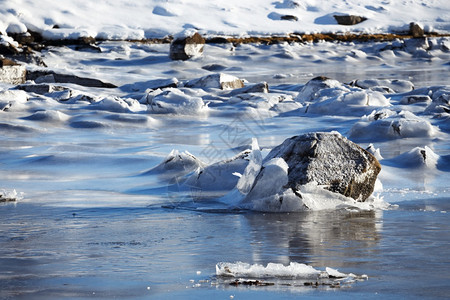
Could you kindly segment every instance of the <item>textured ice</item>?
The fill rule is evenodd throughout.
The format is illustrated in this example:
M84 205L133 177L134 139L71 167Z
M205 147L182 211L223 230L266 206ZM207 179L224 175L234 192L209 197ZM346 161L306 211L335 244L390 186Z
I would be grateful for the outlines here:
M417 116L411 112L407 111L396 112L386 109L382 110L374 111L370 114L362 117L361 120L354 124L349 132L349 137L359 141L368 140L376 140L395 139L413 137L433 137L440 131L427 120Z
M287 265L276 263L269 263L265 266L260 264L252 264L241 262L220 262L216 264L216 275L219 276L240 278L239 277L252 279L279 278L315 279L324 278L343 278L356 277L356 275L342 273L335 269L327 267L326 266L325 271L321 271L309 265L303 264L304 263L291 262Z

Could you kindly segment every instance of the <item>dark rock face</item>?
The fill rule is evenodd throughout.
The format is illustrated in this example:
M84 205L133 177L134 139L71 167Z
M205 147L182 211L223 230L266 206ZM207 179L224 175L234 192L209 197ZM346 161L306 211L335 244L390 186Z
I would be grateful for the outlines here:
M88 87L107 88L116 88L115 84L108 83L97 79L81 77L73 75L65 74L59 74L52 71L33 71L31 72L27 72L27 80L33 80L39 83L70 83Z
M293 15L283 15L279 18L282 20L294 21L298 21L298 17Z
M286 140L280 145L274 148L265 159L266 162L273 158L280 157L284 159L289 166L288 173L288 182L287 187L291 188L295 191L298 190L299 186L314 181L319 185L323 185L330 191L342 194L361 202L365 201L373 192L377 176L381 169L380 164L374 156L364 149L343 137L338 133L332 133L319 132L315 133L310 133L299 136L295 136Z
M194 56L202 55L205 42L205 40L200 34L196 33L193 35L188 37L176 39L171 43L170 48L170 58L173 60L186 60Z
M338 24L343 25L349 26L358 24L366 20L367 20L367 18L359 16L351 15L334 15L333 17L335 18Z

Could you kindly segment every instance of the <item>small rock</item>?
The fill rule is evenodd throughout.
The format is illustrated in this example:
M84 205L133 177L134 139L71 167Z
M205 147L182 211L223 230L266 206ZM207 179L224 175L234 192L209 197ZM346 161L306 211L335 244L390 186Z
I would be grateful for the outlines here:
M170 46L170 53L169 55L172 60L186 60L196 56L200 56L203 52L205 40L201 35L196 32L196 33L190 36L181 37L175 38L172 42Z
M341 83L335 80L328 78L324 76L319 76L312 79L306 83L300 91L296 99L296 100L301 101L310 101L314 100L317 96L317 92L323 89L332 88L341 86Z
M333 16L339 25L344 25L349 26L358 24L368 19L365 17L358 16L354 15L335 15Z
M410 22L409 33L409 34L413 36L415 38L423 37L424 35L424 31L421 27L421 26L416 23L412 22L411 24Z
M298 17L293 15L283 15L279 18L282 20L294 21L298 21Z

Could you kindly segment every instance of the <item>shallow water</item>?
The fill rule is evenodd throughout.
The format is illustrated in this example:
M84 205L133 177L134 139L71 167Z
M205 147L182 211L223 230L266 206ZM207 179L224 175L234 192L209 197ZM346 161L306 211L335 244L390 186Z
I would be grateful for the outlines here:
M221 298L295 298L300 297L445 298L450 291L447 273L450 241L448 212L450 208L449 170L450 140L445 122L426 117L431 123L441 126L440 136L430 138L409 138L373 141L384 157L380 178L384 188L380 195L393 206L389 209L366 212L338 211L303 212L285 214L222 210L210 202L191 202L192 190L183 195L167 178L146 172L162 161L172 149L190 152L207 164L231 157L248 146L253 138L257 138L263 153L292 136L312 131L338 131L345 136L359 116L300 115L292 111L268 119L265 114L239 115L239 108L227 107L228 111L217 110L208 117L161 115L142 113L119 113L89 109L83 104L52 103L35 99L27 110L1 112L0 161L1 188L25 194L17 203L0 203L0 298L57 299L62 297L79 298ZM240 46L231 51L225 45L207 46L203 58L185 62L172 62L167 59L167 45L142 45L105 42L103 54L76 52L69 48L56 48L44 54L47 64L56 69L68 69L80 75L93 76L122 85L175 76L180 80L195 78L210 73L200 67L214 63L226 66L224 72L245 78L251 82L267 81L274 90L289 93L289 86L303 84L312 77L326 75L346 82L354 79L381 78L409 79L418 87L447 83L449 53L439 53L431 60L407 57L349 60L347 55L352 49L370 47L364 44L350 45L321 44L306 46ZM368 280L342 284L340 288L304 286L303 280L268 278L276 285L264 287L229 286L229 279L215 277L215 264L236 261L257 264L300 262L322 270L329 266L345 273L368 274ZM427 146L446 159L439 169L403 168L389 160L417 146ZM61 111L70 116L68 121L35 121L26 117L42 109ZM123 88L114 90L88 89L90 93L132 96L136 91ZM286 49L294 53L293 58L286 58ZM136 84L135 88L141 93L144 85ZM366 147L370 140L359 143ZM343 70L342 61L349 62Z
M324 297L331 298L365 297L402 298L445 298L448 294L448 264L445 260L450 254L447 214L440 211L423 211L424 204L442 206L442 198L413 203L397 210L370 212L310 212L285 214L229 213L217 214L155 207L83 208L48 207L29 203L3 204L0 211L2 231L0 237L2 269L0 273L2 285L1 298L57 299L62 297L81 298L97 297L106 298L194 298L205 297L226 298L230 296L258 298ZM323 270L326 265L342 272L368 275L368 280L342 285L338 288L304 286L302 280L294 279L268 287L231 287L226 280L215 277L215 264L221 261L239 261L264 264L271 262L286 264L299 261Z

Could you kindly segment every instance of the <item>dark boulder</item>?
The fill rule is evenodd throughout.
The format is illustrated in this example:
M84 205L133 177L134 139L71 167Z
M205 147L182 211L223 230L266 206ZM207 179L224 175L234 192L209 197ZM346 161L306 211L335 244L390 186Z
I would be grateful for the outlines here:
M365 17L358 16L354 15L335 15L333 16L339 25L344 25L349 26L358 24L368 19Z
M352 198L361 202L365 201L373 192L377 176L381 169L381 167L377 159L367 151L356 144L343 137L338 133L315 132L293 137L286 140L280 145L276 147L269 153L265 159L266 162L274 158L280 157L284 159L288 166L288 182L286 186L297 192L300 186L311 182L315 182L329 190Z

